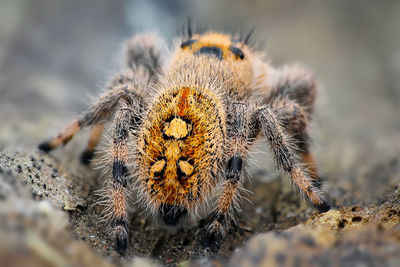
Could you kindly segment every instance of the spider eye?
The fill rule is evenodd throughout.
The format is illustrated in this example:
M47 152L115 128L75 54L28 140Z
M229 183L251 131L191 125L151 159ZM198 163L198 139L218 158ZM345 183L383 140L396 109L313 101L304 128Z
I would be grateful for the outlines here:
M237 58L244 59L244 55L243 51L239 48L234 46L232 46L231 45L230 50L236 57Z
M197 42L197 40L189 39L191 40L184 41L181 45L181 47L182 49L192 45L193 44Z

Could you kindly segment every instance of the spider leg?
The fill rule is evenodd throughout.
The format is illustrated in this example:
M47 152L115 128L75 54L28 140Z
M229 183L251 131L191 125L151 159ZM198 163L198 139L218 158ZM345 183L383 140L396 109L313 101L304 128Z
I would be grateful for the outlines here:
M205 240L203 240L203 246L208 247L213 251L217 252L221 245L222 241L228 221L233 212L235 201L239 197L240 189L244 180L243 169L243 160L247 157L248 141L248 117L247 119L248 105L241 103L233 103L229 108L227 124L228 141L226 155L227 163L225 171L225 180L223 186L222 192L217 201L217 205L215 210L212 214L207 229Z
M109 214L110 221L110 225L112 229L113 238L116 250L119 254L125 254L128 244L129 234L129 220L130 218L128 202L128 185L130 180L130 176L127 165L128 159L128 149L127 145L129 138L129 130L134 124L136 115L134 111L126 107L122 107L116 114L114 119L112 153L112 175L108 183L108 189L106 198L110 200Z
M310 141L308 133L308 126L312 118L317 90L316 82L311 72L304 68L298 65L289 65L278 71L277 69L278 77L272 86L272 91L268 91L264 96L265 101L273 106L273 110L282 122L285 129L296 141L296 145L299 150L301 160L307 167L312 178L319 179L317 166L311 151L310 150Z
M125 46L125 58L127 59L126 64L130 69L120 73L114 77L111 82L111 88L120 85L135 82L135 76L142 76L148 83L153 79L161 72L162 54L165 50L164 45L164 41L158 36L154 34L139 34L130 39ZM95 148L100 140L103 131L103 127L100 123L93 126L86 149L83 152L80 159L83 164L88 164L93 157ZM141 71L142 69L145 73L145 76Z
M100 96L99 100L78 118L66 127L57 135L53 138L40 144L38 148L44 152L48 152L59 146L59 145L68 143L78 131L85 127L96 125L109 118L119 100L122 99L135 98L138 102L142 102L142 96L134 92L135 86L130 84L128 85L121 85L107 91ZM92 135L92 139L89 143L94 143L97 141L100 129L96 127Z
M45 152L48 152L62 144L65 144L81 129L88 126L93 126L90 138L87 146L81 156L81 162L87 164L93 156L94 149L98 142L101 136L102 128L99 124L105 120L109 120L115 107L117 102L122 98L133 95L136 91L132 89L139 78L141 83L150 83L161 70L162 58L162 54L164 51L164 42L156 35L142 34L134 37L126 43L126 51L125 56L127 60L128 69L116 75L110 82L109 88L91 108L66 127L55 137L39 145L39 149ZM137 93L136 95L141 98Z
M330 209L329 204L325 201L321 192L319 189L319 183L308 176L301 166L297 164L294 151L291 147L293 146L292 141L288 138L283 129L277 115L270 106L265 106L260 108L253 114L254 118L253 120L257 120L263 130L269 144L275 160L279 169L282 169L289 173L294 182L298 187L310 200L319 210L324 212Z
M300 66L296 65L291 65L283 68L280 72L280 76L277 81L273 86L272 91L268 93L265 97L266 101L270 103L277 99L287 98L294 101L304 108L305 112L307 113L308 119L311 119L314 107L315 100L317 92L317 87L315 79L312 73Z
M104 125L101 123L97 123L99 124L96 124L92 127L89 139L87 145L85 149L82 153L80 159L81 163L86 165L89 164L94 155L95 149L101 139L104 128Z
M310 177L314 179L319 179L317 167L316 163L312 154L310 150L310 140L308 132L309 117L305 108L293 100L287 98L283 99L278 99L271 103L271 108L274 113L280 121L281 125L286 132L289 133L295 142L296 148L296 153L299 154L302 163L304 163L308 170Z
M166 48L164 40L155 34L137 34L127 42L125 50L125 54L126 62L127 66L134 70L140 67L145 69L148 73L149 79L152 79L156 74L160 73L163 59L163 53L165 53Z

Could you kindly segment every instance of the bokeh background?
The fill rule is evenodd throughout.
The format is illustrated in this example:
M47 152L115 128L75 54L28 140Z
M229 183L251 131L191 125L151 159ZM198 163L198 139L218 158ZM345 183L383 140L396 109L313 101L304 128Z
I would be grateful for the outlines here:
M338 231L333 244L324 234L317 238L322 246L314 248L315 231L306 234L307 245L304 251L304 235L296 245L296 229L291 237L277 234L310 218L311 224L324 225L324 214L313 216L316 212L291 191L289 180L276 173L269 157L261 153L256 155L259 161L248 189L254 193L247 196L252 202L243 204L244 212L237 217L239 229L229 232L220 254L225 257L236 254L231 263L238 264L248 256L258 263L285 240L285 246L280 247L282 254L315 263L317 257L322 265L340 260L347 264L362 262L366 266L383 266L383 261L399 267L400 170L400 1L349 0L242 0L135 0L67 0L0 0L0 239L9 241L0 242L0 264L43 266L41 260L59 265L66 262L100 266L95 260L120 263L120 256L113 252L111 241L105 236L105 225L99 222L101 209L94 204L98 197L92 192L101 187L97 180L99 172L80 164L78 158L87 140L88 131L84 131L62 149L58 149L47 156L36 152L37 144L55 133L88 107L92 96L103 89L109 78L123 68L122 43L134 34L147 31L158 32L170 44L190 16L195 27L223 30L249 31L255 25L252 44L266 53L272 65L279 67L292 63L302 63L314 72L319 84L319 92L312 130L313 150L327 191L336 210L327 213L327 229ZM189 225L187 229L172 233L136 215L132 220L130 256L147 256L165 264L185 261L196 254L199 225ZM369 221L379 226L371 230L352 231ZM397 226L397 232L382 232L383 225ZM253 241L247 250L241 246L251 237ZM36 212L45 221L36 223ZM19 183L25 193L20 193Z
M321 86L312 133L314 140L313 146L321 170L327 181L335 186L327 189L333 191L337 184L346 187L356 193L367 192L365 200L378 198L385 191L377 190L382 184L390 186L400 180L395 173L389 177L379 169L397 165L397 159L400 154L400 45L400 1L355 0L315 1L224 0L220 1L140 0L135 1L121 0L107 1L1 0L0 8L0 148L33 147L45 137L49 137L87 107L91 95L95 95L115 72L122 68L121 48L123 42L135 33L147 31L157 32L171 43L172 39L180 30L190 15L194 25L208 26L212 29L241 29L245 31L255 25L254 44L266 52L271 63L278 67L289 63L300 62L314 71ZM272 165L267 161L261 160L260 169L268 169Z

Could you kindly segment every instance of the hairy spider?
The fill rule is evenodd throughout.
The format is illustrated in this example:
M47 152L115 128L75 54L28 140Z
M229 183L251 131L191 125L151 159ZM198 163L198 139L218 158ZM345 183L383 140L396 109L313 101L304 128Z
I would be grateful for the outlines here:
M209 217L202 243L213 250L218 250L242 188L245 177L244 171L252 145L258 136L264 136L278 168L288 173L302 193L321 211L327 211L329 207L320 190L320 183L315 163L309 148L308 124L311 118L316 92L316 86L313 76L306 70L298 66L288 66L281 69L275 69L265 62L263 54L252 49L247 43L249 36L241 38L228 34L209 32L202 34L192 34L190 27L188 37L182 38L170 52L158 36L142 34L135 36L128 42L126 51L127 69L114 77L109 84L108 88L90 108L52 139L39 145L40 149L47 152L69 141L81 128L92 127L88 144L81 157L82 163L88 163L102 134L104 122L113 121L111 152L107 154L110 161L103 164L111 171L105 187L106 213L117 251L123 254L128 246L131 190L136 189L139 198L152 215L160 215L166 225L176 225L183 215L193 215L213 197L218 184L222 185L222 190L217 196L213 211Z

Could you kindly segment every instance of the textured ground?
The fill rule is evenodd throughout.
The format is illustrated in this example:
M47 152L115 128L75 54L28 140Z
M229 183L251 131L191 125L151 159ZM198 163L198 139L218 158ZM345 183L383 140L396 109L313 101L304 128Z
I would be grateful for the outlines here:
M1 154L0 164L5 180L2 186L2 195L5 200L12 201L9 195L16 189L22 188L30 193L15 196L22 198L20 202L26 201L34 205L40 205L45 201L47 206L53 205L55 210L63 210L65 219L74 238L86 242L102 255L118 263L119 256L113 251L105 234L105 225L99 222L100 206L95 205L96 197L93 193L99 186L91 169L82 167L80 174L73 174L67 171L55 160L50 157L39 152L22 152ZM252 203L245 204L243 214L238 221L239 225L237 229L232 229L220 251L220 257L228 257L233 250L256 233L268 231L274 229L285 229L303 220L313 212L305 203L301 204L298 198L288 190L282 193L282 184L278 179L272 182L264 183L255 182L248 187L256 194L247 196ZM176 262L198 257L202 253L199 249L197 233L199 228L199 224L194 224L190 227L177 231L165 229L140 215L140 211L137 211L133 218L131 237L131 249L128 255L151 257L163 263ZM23 210L22 216L31 216ZM31 200L42 201L37 204ZM61 212L54 213L57 217ZM49 228L52 222L50 217Z
M0 260L15 266L27 262L34 263L40 266L44 263L52 265L81 263L105 265L115 264L122 265L130 264L135 256L150 258L156 262L164 264L211 264L219 262L224 264L240 266L245 263L257 266L271 263L296 265L300 263L306 266L310 264L321 265L332 264L354 266L355 263L396 266L400 260L400 191L396 186L388 189L385 199L374 205L355 204L350 206L340 206L324 214L318 214L299 199L281 179L273 179L268 182L254 181L247 187L255 193L247 196L251 203L246 203L238 221L238 227L229 232L219 254L213 258L202 257L203 252L199 250L197 233L200 226L195 224L190 227L176 231L171 231L143 218L137 210L132 223L131 247L127 257L123 260L114 252L105 232L105 225L99 221L100 206L95 205L96 197L92 192L100 187L95 178L97 174L89 168L78 166L79 172L73 173L63 168L57 160L38 152L18 151L0 154L0 234L4 240L0 255ZM376 167L379 173L386 172L398 174L400 170L400 164L396 159L385 166ZM333 203L341 202L349 192L342 187L340 200L333 197Z

